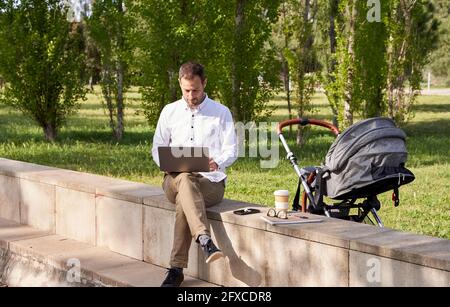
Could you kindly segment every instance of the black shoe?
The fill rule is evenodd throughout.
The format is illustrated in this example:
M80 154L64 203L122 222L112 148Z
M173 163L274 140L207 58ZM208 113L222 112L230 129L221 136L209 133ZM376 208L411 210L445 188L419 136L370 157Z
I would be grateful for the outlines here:
M224 256L222 252L216 247L211 239L209 239L206 245L201 246L205 254L206 259L206 263L209 263L214 261Z
M182 270L175 268L171 268L169 269L168 269L166 278L165 279L161 285L161 287L179 287L183 281L184 280L184 276L182 272Z

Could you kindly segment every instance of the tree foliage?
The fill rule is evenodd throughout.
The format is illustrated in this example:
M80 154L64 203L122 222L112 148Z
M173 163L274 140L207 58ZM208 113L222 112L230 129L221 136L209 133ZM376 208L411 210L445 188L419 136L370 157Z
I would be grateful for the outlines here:
M289 116L289 119L292 119L292 110L291 93L292 95L291 82L290 69L288 61L285 54L287 50L291 47L292 41L292 32L290 28L290 9L289 4L287 0L282 0L279 10L279 17L277 21L273 27L273 33L272 40L274 45L276 49L277 57L281 65L281 70L283 85L284 90L286 94L286 98ZM292 126L290 126L290 135L292 131Z
M0 3L0 75L6 80L3 101L27 114L41 126L47 140L54 141L60 128L68 116L74 112L78 106L77 100L85 96L83 69L84 48L81 30L75 23L68 23L66 16L67 9L61 1L56 0L38 1L23 0L19 1L8 0Z
M319 0L317 18L317 32L316 43L314 47L317 51L318 59L322 66L322 70L318 76L320 83L323 88L332 112L332 121L335 126L339 126L338 117L341 101L338 85L336 81L337 72L337 21L339 14L339 0Z
M389 35L387 50L387 57L386 61L388 66L387 87L387 98L388 116L400 123L407 121L411 115L411 107L415 101L419 91L424 67L430 62L430 58L431 52L437 47L438 37L438 22L434 15L435 8L432 2L424 0L397 0L389 2L389 10L390 16L386 21L386 25Z
M430 63L430 53L440 45L436 55L442 58L440 62L445 67L449 23L445 19L439 31L436 15L448 17L448 0L394 0L390 1L364 0L166 0L97 0L93 2L93 13L87 20L88 38L83 41L83 23L69 23L66 19L67 8L62 0L33 1L29 0L5 0L0 3L0 89L5 101L17 107L35 119L44 130L47 139L52 140L67 116L76 109L76 101L84 96L84 78L95 70L100 59L102 89L114 137L121 139L124 129L124 95L132 82L140 87L143 98L143 110L150 124L155 124L164 105L180 98L178 71L181 64L189 60L197 61L205 65L208 79L207 90L210 97L217 99L230 108L235 120L247 122L263 118L271 112L267 102L276 92L283 76L286 90L290 91L289 80L293 82L297 116L306 116L311 113L311 98L319 81L327 96L335 123L344 128L352 123L354 114L364 117L387 115L400 123L407 120L419 89L424 67ZM431 69L446 74L445 69L434 64Z
M104 99L108 112L110 123L114 138L119 141L122 137L124 132L124 114L125 104L124 95L130 85L129 67L133 57L133 48L130 43L131 29L133 23L130 11L132 8L132 2L123 0L98 0L94 2L92 15L87 22L89 33L100 53L101 69L101 76L100 83Z
M215 1L209 4L206 0L195 1L179 0L174 1L142 0L137 5L135 13L136 23L136 28L134 40L136 44L138 57L138 65L141 71L140 83L142 87L141 91L144 100L143 104L145 114L151 124L155 124L161 111L165 104L177 100L181 95L178 82L178 70L181 64L189 60L199 61L206 66L208 75L207 93L214 95L216 87L215 83L216 77L215 72L212 68L211 62L218 57L217 40L221 38L217 36L217 28L221 26L225 17Z
M279 1L259 0L237 0L232 2L223 0L212 1L200 0L195 2L184 0L169 1L143 0L138 3L136 42L142 71L141 82L145 113L150 123L155 124L159 114L164 105L179 98L181 94L178 83L178 70L181 64L189 60L199 61L206 66L208 79L207 92L212 97L216 97L230 108L236 120L250 121L261 115L266 108L267 101L273 94L274 85L278 82L276 75L278 70L274 65L272 48L263 48L270 37L272 22L277 18L277 8Z
M440 21L439 34L439 41L438 45L436 49L433 53L430 65L431 71L434 76L442 80L442 85L450 86L450 0L435 0L436 8L436 18Z
M304 1L290 0L283 1L281 9L282 17L279 25L282 30L278 34L284 38L284 43L282 49L282 54L287 63L291 81L294 89L293 91L295 99L296 112L298 117L305 117L310 114L312 110L312 106L311 102L319 77L321 66L318 60L316 42L316 32L318 24L317 20L319 5L318 0L308 0ZM297 135L297 143L301 144L303 140L304 127L299 127Z
M219 33L222 38L221 45L222 54L220 58L221 73L219 85L219 95L222 102L230 107L235 119L246 122L267 116L267 102L272 97L279 83L278 74L280 66L276 59L276 54L271 41L269 41L272 31L272 25L277 19L280 0L234 0L232 6L228 5L227 9L228 13L232 18L225 19Z
M411 0L385 1L330 0L330 11L333 3L338 5L338 13L335 19L336 45L335 54L330 47L331 53L326 62L328 71L324 79L327 95L331 102L332 109L337 111L341 129L353 124L353 114L357 113L364 118L384 115L388 115L399 123L406 121L411 114L410 109L420 88L424 66L429 62L431 51L436 47L437 33L437 22L433 15L433 4L427 1ZM370 13L374 3L378 5L378 20L371 18Z

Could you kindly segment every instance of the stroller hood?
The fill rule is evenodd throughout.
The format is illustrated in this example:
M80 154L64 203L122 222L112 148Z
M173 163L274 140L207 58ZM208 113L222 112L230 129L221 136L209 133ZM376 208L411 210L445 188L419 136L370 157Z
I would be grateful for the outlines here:
M394 122L387 118L378 117L364 120L353 125L340 134L330 148L325 159L325 167L329 175L324 178L326 182L326 195L335 199L342 199L366 197L370 195L375 195L398 187L414 180L414 175L404 167L407 159L407 152L405 143L406 135L401 129L397 128Z

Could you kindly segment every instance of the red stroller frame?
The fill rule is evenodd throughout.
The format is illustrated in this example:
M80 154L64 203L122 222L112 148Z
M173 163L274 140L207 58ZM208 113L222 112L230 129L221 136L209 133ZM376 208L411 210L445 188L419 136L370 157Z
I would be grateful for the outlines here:
M361 203L356 203L357 199L355 198L344 200L337 204L332 205L328 205L323 202L323 194L317 190L314 182L317 175L320 171L320 167L310 167L300 168L297 162L297 159L289 147L282 133L284 127L295 125L314 125L324 127L330 130L337 137L340 133L339 129L332 124L324 121L312 119L298 118L280 122L277 127L277 133L281 142L287 153L287 157L294 169L304 190L302 195L301 208L303 212L309 212L315 214L319 214L337 218L359 222L365 222L368 220L374 225L373 221L367 216L371 212L378 226L384 227L382 222L377 213L381 206L376 195L369 196ZM358 215L350 215L350 211L353 207L358 209ZM298 202L298 191L295 199L294 203ZM299 210L294 207L293 210Z

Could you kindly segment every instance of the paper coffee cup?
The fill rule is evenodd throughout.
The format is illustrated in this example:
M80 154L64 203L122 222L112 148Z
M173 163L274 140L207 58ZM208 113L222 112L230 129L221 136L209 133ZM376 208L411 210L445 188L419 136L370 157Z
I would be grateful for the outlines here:
M276 190L274 193L275 198L275 202L286 203L290 202L289 201L289 191L287 190Z
M275 204L275 208L278 210L287 210L289 207L289 203L287 202L280 202L276 201Z

